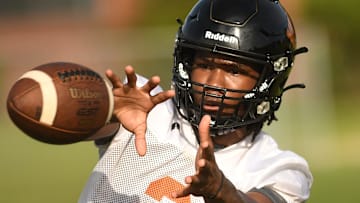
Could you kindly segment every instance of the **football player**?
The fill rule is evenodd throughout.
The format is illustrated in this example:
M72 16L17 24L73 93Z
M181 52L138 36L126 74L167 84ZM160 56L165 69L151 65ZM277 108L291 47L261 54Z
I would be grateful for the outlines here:
M188 15L184 22L179 21L180 25L175 42L172 90L164 91L158 86L160 78L155 76L148 80L136 74L131 66L124 68L128 79L123 83L110 69L105 73L112 83L115 102L114 115L117 119L114 137L98 139L96 142L101 150L101 158L95 168L78 202L250 202L265 203L304 202L309 198L312 176L307 163L303 158L293 152L281 150L272 137L261 130L265 122L270 123L276 118L274 113L279 109L283 93L289 89L303 85L285 85L294 63L295 55L306 52L307 48L297 48L295 32L291 19L278 0L199 0ZM93 137L101 137L108 133L100 132Z

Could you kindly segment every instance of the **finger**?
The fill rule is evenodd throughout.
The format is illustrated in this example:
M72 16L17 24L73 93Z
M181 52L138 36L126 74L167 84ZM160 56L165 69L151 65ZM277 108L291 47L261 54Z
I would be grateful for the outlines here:
M210 173L209 174L209 170L210 170L208 166L209 166L209 161L208 161L205 159L201 159L196 162L197 172L198 170L197 174L198 174L194 180L195 181L199 182L200 183L201 181L205 181L206 182L208 178Z
M123 84L119 78L111 69L107 69L105 73L107 78L109 79L112 84L113 88L120 88L124 85Z
M137 152L140 156L145 156L147 149L145 136L138 135L135 139L135 145Z
M153 89L158 85L159 85L160 81L160 77L156 76L155 76L151 78L142 88L144 91L149 92Z
M140 156L144 156L145 155L147 150L145 134L146 132L146 127L143 126L140 126L135 129L134 128L135 140L135 147L137 152ZM146 126L146 124L144 125Z
M208 160L204 159L200 159L197 163L198 169L198 173L199 175L197 177L199 182L207 182L209 178L209 176L213 176L212 175L211 169L212 171L211 165L212 165Z
M199 138L200 144L203 143L209 143L211 141L210 132L210 125L211 117L208 115L204 115L201 120L199 124L198 133L199 131Z
M189 185L188 186L181 190L176 191L172 193L172 197L175 198L179 198L187 196L191 194L191 190L192 188L191 184L193 181L193 176L189 176L185 178L185 183Z
M155 105L165 101L170 98L174 97L175 95L175 91L173 90L167 90L169 91L162 92L152 97L152 101Z
M136 83L137 79L134 69L132 66L129 65L125 67L125 72L127 77L128 83L127 83L129 87L133 87L132 88L136 87Z
M199 154L201 158L204 158L210 161L211 161L215 160L214 155L213 148L213 144L210 135L210 124L211 118L209 115L205 115L201 120L199 126L199 138L201 150L201 154Z
M202 171L204 167L205 169L206 164L206 160L204 159L200 159L200 161L199 159L197 163L199 168L199 173L201 173L201 169Z
M185 187L184 189L177 191L176 191L171 194L172 198L179 198L187 196L191 194L191 187L189 186Z
M215 159L213 147L211 143L212 142L210 138L210 141L206 141L202 143L200 143L200 146L202 150L201 156L200 157L207 160L212 161L216 160Z

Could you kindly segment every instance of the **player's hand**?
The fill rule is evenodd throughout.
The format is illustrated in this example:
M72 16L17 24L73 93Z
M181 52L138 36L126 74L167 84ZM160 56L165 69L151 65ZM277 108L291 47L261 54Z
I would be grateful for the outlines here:
M152 108L156 105L174 96L174 91L172 90L164 91L152 96L150 93L160 82L160 78L157 76L152 77L145 85L141 87L137 87L136 84L137 78L134 69L130 66L125 67L125 71L127 78L128 83L123 84L121 80L110 70L106 70L106 76L111 82L113 86L114 102L114 114L122 125L128 130L135 134L135 143L136 149L139 155L144 156L146 152L146 145L145 134L147 126L146 121L148 114Z
M175 198L183 197L192 194L198 196L202 196L206 198L215 196L221 186L222 178L222 173L218 167L215 160L213 143L210 136L209 126L210 122L210 116L205 115L202 119L199 125L199 137L200 143L196 158L195 166L196 172L193 176L189 176L185 178L185 183L189 185L182 190L175 192L171 195Z

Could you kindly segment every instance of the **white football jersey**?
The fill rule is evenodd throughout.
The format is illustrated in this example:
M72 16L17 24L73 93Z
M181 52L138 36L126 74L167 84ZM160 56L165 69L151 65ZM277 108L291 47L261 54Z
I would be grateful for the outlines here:
M110 202L138 202L189 203L204 202L202 197L190 196L172 200L170 193L185 187L184 177L195 174L195 160L198 144L193 131L189 123L178 117L177 113L172 101L169 100L158 105L149 113L146 132L147 150L146 155L142 157L137 154L134 142L134 135L121 127L108 148L95 167L78 201L82 203L89 202L97 203ZM280 150L274 140L268 134L260 133L252 143L251 136L238 143L223 149L217 149L215 153L216 162L225 175L235 186L239 190L246 192L255 188L269 187L278 193L288 202L302 202L308 198L312 181L312 176L305 160L293 152ZM146 80L138 75L138 85L145 84ZM161 91L158 87L153 93ZM174 123L178 124L179 128L174 127Z

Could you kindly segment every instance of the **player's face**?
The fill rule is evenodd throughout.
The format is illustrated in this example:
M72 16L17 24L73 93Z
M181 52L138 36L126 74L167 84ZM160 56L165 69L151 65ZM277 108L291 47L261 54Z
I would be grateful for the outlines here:
M232 58L216 54L205 52L198 52L194 58L193 69L191 73L191 77L192 81L203 84L217 87L225 89L242 90L248 91L253 89L255 87L259 74L248 65L246 65ZM204 97L200 94L192 94L196 104L204 103L202 107L205 112L211 115L215 115L220 110L222 115L230 115L234 113L235 109L240 107L238 112L241 117L243 105L239 105L239 100L227 99L225 98L242 98L245 93L240 93L227 90L225 94L223 90L208 89L201 86L193 85L194 92L201 92L205 91L206 93ZM220 109L221 104L221 97L225 96L223 103L222 109ZM207 95L213 95L211 96L205 96ZM215 94L218 97L214 97Z

